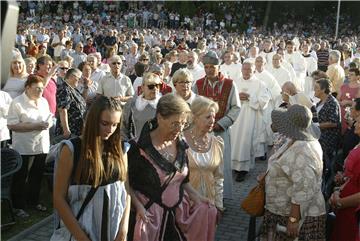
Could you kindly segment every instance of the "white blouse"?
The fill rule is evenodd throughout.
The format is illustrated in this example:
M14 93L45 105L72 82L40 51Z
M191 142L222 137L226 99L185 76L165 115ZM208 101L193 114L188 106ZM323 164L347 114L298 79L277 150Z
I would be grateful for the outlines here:
M42 121L49 121L49 128L52 124L52 115L50 111L48 103L46 99L42 97L38 100L38 104L36 106L33 100L29 99L25 92L23 94L15 98L10 105L7 119L8 125L12 125L20 123L36 123ZM22 155L34 155L44 153L48 153L50 145L49 129L45 130L37 130L26 132L19 132L13 131L12 147Z

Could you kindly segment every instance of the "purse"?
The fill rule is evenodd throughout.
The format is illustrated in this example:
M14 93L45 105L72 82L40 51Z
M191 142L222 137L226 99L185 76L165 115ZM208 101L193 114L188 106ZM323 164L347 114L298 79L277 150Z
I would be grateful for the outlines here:
M256 186L252 188L241 204L241 208L247 213L251 216L257 217L262 216L264 215L265 209L265 178L268 172L266 172L266 174L261 178Z

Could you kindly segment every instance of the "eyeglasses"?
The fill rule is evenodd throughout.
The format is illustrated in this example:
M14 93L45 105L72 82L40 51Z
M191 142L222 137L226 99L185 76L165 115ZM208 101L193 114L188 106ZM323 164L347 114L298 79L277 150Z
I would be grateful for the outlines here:
M190 124L187 122L172 122L170 125L171 128L174 129L180 129L182 130L188 128Z
M58 69L64 70L68 70L70 68L65 67L61 67Z
M82 79L80 78L82 77L79 77L73 74L72 76L73 76L78 80Z
M149 61L149 59L141 59L141 61Z
M113 62L112 65L121 65L123 63L119 62Z
M180 82L176 82L176 84L184 85L188 85L192 83L191 81L178 81Z
M151 84L147 85L148 89L153 90L155 87L159 89L161 88L162 84Z

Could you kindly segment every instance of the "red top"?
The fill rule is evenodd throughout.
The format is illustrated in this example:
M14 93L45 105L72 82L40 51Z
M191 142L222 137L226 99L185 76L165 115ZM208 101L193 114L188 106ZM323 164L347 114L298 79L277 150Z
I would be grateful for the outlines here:
M54 116L56 112L56 98L57 86L56 82L52 77L49 81L48 85L45 88L43 93L43 97L47 100L49 105L50 111Z

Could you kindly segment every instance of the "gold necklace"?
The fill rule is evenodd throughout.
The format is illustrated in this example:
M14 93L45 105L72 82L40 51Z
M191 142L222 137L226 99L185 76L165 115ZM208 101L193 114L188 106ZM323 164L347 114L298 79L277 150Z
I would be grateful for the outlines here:
M207 151L209 146L210 140L210 139L207 133L202 137L196 137L193 131L193 129L191 129L190 132L191 138L193 141L194 146L199 152L203 152Z

